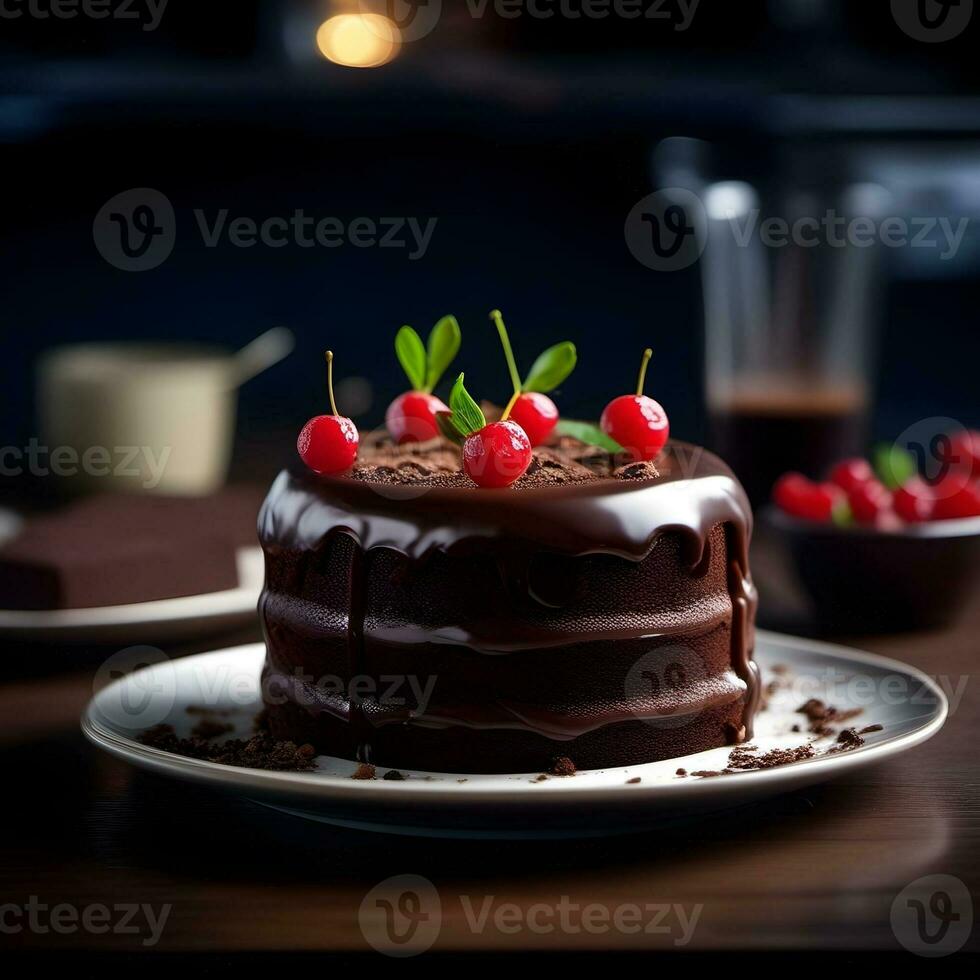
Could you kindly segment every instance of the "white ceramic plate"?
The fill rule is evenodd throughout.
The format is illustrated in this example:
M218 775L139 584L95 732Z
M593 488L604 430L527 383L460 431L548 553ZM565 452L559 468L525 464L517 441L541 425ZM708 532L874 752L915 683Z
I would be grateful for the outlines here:
M199 718L186 709L205 706L236 726L233 735L248 735L259 703L259 675L265 647L256 644L155 664L108 684L93 698L82 719L82 731L96 745L144 770L232 792L304 818L367 830L427 836L513 837L588 836L636 831L688 814L724 809L827 780L905 751L934 735L946 720L947 702L941 690L926 675L897 661L824 643L760 632L756 655L765 677L785 684L758 718L753 743L761 751L799 746L811 739L819 754L812 759L777 767L711 777L677 776L679 766L690 772L724 769L730 750L720 749L658 763L594 771L537 782L534 774L488 775L405 772L406 781L374 780L353 780L354 762L321 756L313 772L278 772L231 767L179 756L141 745L134 737L140 730L163 721L185 736ZM835 739L806 734L806 719L794 709L815 696L840 709L861 707L861 715L844 723L848 727L882 726L859 749L827 754Z
M257 603L263 583L264 567L261 548L240 548L237 555L239 582L238 588L218 592L107 607L55 610L0 610L0 636L42 641L111 643L145 640L175 640L244 625L255 619Z

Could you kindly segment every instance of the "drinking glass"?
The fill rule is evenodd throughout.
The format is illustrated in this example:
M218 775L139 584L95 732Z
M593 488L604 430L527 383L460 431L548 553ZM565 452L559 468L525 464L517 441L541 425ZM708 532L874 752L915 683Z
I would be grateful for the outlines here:
M880 239L876 233L887 202L886 192L876 185L854 184L833 192L795 191L781 196L765 209L755 188L739 181L708 184L703 191L706 222L705 250L701 260L705 323L705 386L710 447L727 459L756 505L766 500L778 475L796 469L813 478L821 477L833 462L864 450L871 392L870 375L874 342Z

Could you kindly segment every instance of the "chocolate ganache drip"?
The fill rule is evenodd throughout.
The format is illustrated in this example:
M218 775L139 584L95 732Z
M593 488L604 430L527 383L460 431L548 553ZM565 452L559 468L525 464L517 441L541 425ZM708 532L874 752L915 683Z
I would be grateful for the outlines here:
M667 757L720 744L749 736L759 694L758 670L752 660L756 596L747 564L752 515L745 494L725 463L699 447L672 441L652 464L617 465L606 453L569 441L555 448L537 450L530 471L510 489L478 491L459 471L452 446L407 451L382 444L369 445L349 477L326 477L299 470L279 474L259 517L259 535L266 554L267 582L259 605L267 640L267 701L276 734L315 741L320 750L382 764L464 771L518 771L533 767L555 745L580 746L579 767ZM630 690L630 665L654 649L670 649L679 644L704 661L680 692ZM379 696L380 678L401 672L434 677L432 698L385 699ZM331 674L379 682L365 697L346 690L313 691L305 678ZM682 739L676 715L691 723ZM655 723L670 717L676 721L658 731Z

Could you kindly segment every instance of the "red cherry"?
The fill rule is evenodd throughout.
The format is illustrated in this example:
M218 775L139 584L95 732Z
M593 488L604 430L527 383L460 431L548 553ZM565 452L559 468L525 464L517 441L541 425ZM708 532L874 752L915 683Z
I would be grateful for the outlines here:
M635 394L617 397L607 405L600 419L600 426L603 431L622 446L635 460L653 460L660 452L669 437L669 421L666 413L660 404L643 394L645 375L652 352L649 348L644 351Z
M873 525L881 519L892 508L892 496L885 486L878 480L873 479L855 487L848 495L848 502L855 520L860 523Z
M418 391L410 391L399 396L389 405L385 417L386 427L396 443L425 442L436 438L440 434L436 418L436 412L449 412L449 408L437 397L429 393Z
M350 469L356 459L359 441L358 429L350 418L336 415L321 415L310 419L302 429L297 441L299 455L310 469L319 474L338 474Z
M328 389L332 414L316 416L308 421L301 431L297 440L298 453L309 468L319 474L337 474L348 470L356 460L359 441L359 432L351 419L338 414L334 396L332 378L333 353L327 350L326 355L328 370Z
M663 408L654 400L644 395L624 395L616 398L607 405L601 416L600 425L603 431L621 445L635 460L654 460L665 444L669 435L669 421Z
M954 494L942 496L937 493L937 497L933 514L933 518L938 520L967 518L980 516L980 485L969 483L959 488Z
M931 520L935 506L935 501L933 492L926 482L919 476L913 476L902 486L897 489L893 496L893 504L895 512L905 523L919 523Z
M861 458L850 458L836 464L831 471L829 477L830 481L849 493L860 485L875 479L874 472L869 462Z
M557 424L559 417L559 412L555 404L547 395L537 392L525 392L518 397L511 408L509 418L516 422L525 432L532 446L536 446L545 442Z
M792 516L811 521L826 522L832 520L835 506L839 504L842 498L842 491L833 484L815 484L800 473L789 472L778 479L773 490L773 499L784 512Z
M772 496L774 501L782 510L793 515L797 500L802 499L812 485L810 480L798 472L789 472L780 476L773 487Z
M465 471L478 486L486 488L501 488L511 485L525 473L532 459L531 443L522 427L510 419L489 424L466 438L462 452Z

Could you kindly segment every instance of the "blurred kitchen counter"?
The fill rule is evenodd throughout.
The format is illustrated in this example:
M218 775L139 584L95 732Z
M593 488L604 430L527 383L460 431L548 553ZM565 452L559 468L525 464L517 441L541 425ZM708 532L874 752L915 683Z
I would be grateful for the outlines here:
M433 952L468 950L675 950L676 934L531 932L470 931L458 897L467 895L478 912L485 897L524 908L567 901L615 908L624 904L675 903L704 906L687 950L901 950L890 928L890 904L906 885L925 874L950 873L980 892L980 811L977 806L977 745L980 735L979 600L956 627L936 633L862 637L853 644L915 664L961 695L943 731L928 743L866 771L752 807L634 836L578 841L533 842L428 840L369 834L296 820L254 804L142 774L87 745L78 729L77 718L89 695L99 652L89 652L72 667L70 651L59 650L51 668L31 675L0 673L0 756L6 789L0 859L0 903L48 902L173 905L156 951L368 951L356 918L361 900L375 884L395 874L421 874L436 884L442 900L443 924ZM140 952L144 935L38 933L0 934L0 949ZM196 647L167 649L171 656L257 639L255 634L213 639ZM22 658L27 650L7 648L3 656ZM980 949L976 932L965 949Z

